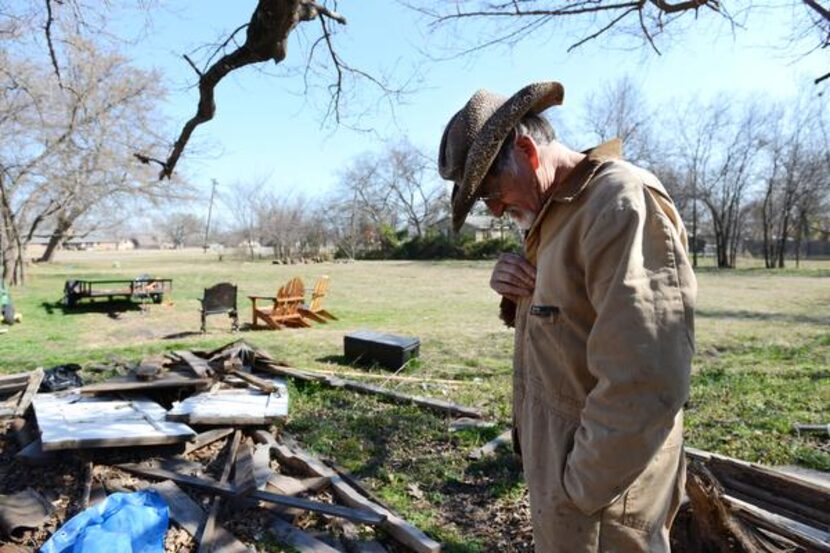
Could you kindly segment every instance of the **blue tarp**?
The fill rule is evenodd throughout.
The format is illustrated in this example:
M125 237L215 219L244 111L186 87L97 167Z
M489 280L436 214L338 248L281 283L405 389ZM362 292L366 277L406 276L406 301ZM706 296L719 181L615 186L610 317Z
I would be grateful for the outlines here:
M168 527L169 517L167 505L158 493L151 489L132 493L113 493L103 501L81 512L65 523L40 549L40 553L164 553L164 537Z

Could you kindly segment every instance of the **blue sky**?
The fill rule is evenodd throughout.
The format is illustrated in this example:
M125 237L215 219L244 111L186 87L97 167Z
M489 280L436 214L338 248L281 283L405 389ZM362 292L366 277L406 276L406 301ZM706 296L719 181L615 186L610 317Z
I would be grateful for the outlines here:
M722 20L705 14L685 31L658 42L664 53L659 57L646 48L624 50L621 41L595 40L569 54L565 51L577 35L567 25L549 29L512 49L497 49L449 61L431 62L422 55L423 49L435 53L446 35L429 33L421 17L393 1L373 0L361 2L340 1L340 10L349 22L336 37L337 49L348 63L371 72L389 71L402 78L416 72L420 76L411 93L392 112L383 104L361 122L375 131L365 134L345 128L320 127L325 98L319 93L304 97L301 77L290 72L302 63L299 35L293 37L284 65L265 64L265 72L249 67L232 73L216 88L217 116L194 132L193 146L211 155L186 156L178 165L193 183L207 188L214 177L222 188L236 182L268 177L268 186L276 192L316 197L332 192L339 172L356 154L381 148L383 139L395 140L405 136L428 152L435 152L444 124L477 88L487 88L508 95L534 80L558 80L566 86L566 102L552 118L565 122L565 129L577 128L585 100L596 88L629 75L640 85L651 103L669 106L692 97L757 95L772 100L791 98L810 79L830 70L830 57L826 52L794 62L793 51L774 48L786 39L789 21L787 11L759 13L734 33ZM248 20L256 1L200 0L198 11L191 0L174 0L153 11L151 25L137 44L125 48L140 64L160 68L171 91L165 109L174 125L173 135L194 112L197 99L194 74L181 56L202 44L214 42ZM367 85L351 105L373 107L375 95ZM578 135L569 138L574 147L588 147ZM484 32L479 26L466 27L468 37Z

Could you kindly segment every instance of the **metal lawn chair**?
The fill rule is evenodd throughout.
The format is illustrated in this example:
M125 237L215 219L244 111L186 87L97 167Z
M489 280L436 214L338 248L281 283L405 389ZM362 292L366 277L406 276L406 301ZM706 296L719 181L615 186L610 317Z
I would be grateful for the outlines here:
M206 320L208 315L227 314L231 319L231 327L232 331L237 331L239 327L237 304L237 286L227 282L222 282L206 289L205 287L203 296L200 300L201 304L201 332L206 333Z

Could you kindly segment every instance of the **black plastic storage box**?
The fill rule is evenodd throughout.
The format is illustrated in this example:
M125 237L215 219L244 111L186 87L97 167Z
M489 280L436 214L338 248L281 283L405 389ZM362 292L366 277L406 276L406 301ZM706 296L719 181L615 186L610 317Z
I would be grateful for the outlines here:
M363 330L344 335L344 353L347 361L368 365L375 363L391 370L397 370L410 359L419 356L420 339L413 337L406 337Z

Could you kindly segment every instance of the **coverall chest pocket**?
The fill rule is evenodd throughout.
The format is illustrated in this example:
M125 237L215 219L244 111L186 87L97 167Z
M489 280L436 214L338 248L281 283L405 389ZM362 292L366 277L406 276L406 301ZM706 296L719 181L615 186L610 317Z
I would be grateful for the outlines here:
M555 384L559 379L559 371L558 366L561 359L560 345L561 325L561 310L557 305L534 303L529 308L527 319L527 327L525 348L527 353L527 372L529 384L541 384L547 391L553 391L559 387Z

